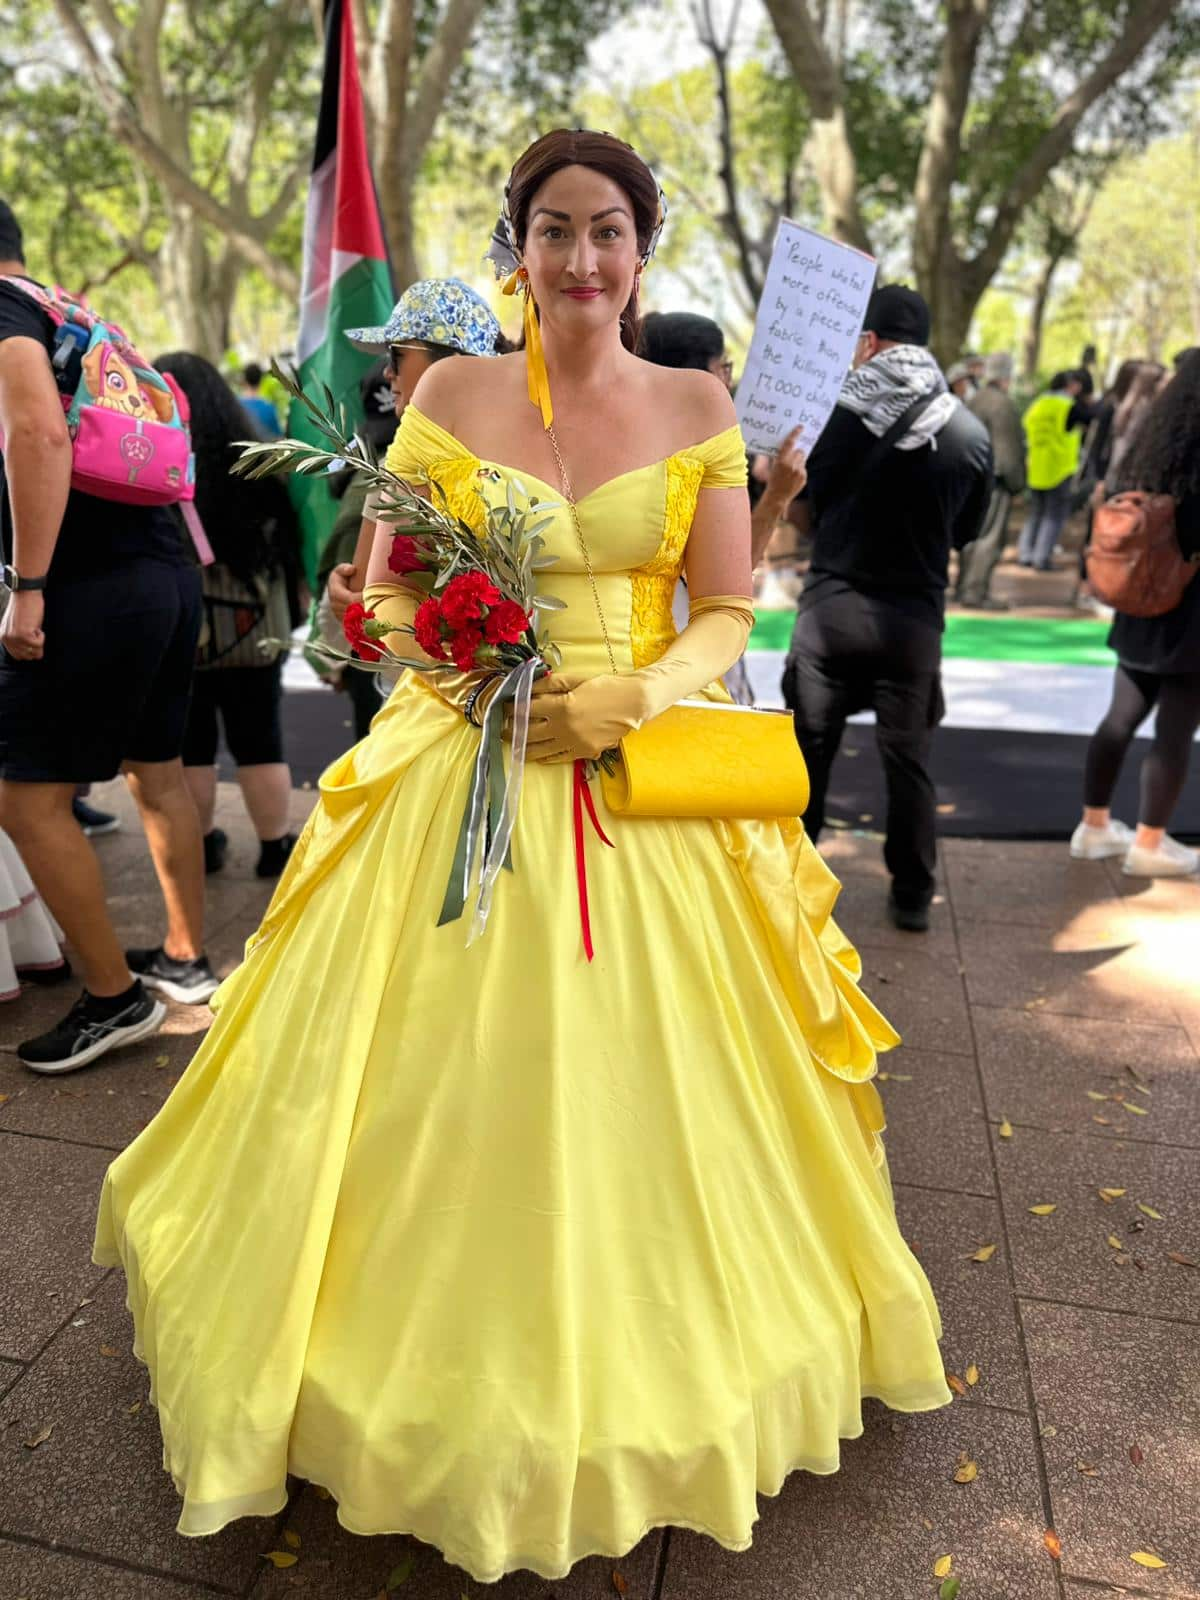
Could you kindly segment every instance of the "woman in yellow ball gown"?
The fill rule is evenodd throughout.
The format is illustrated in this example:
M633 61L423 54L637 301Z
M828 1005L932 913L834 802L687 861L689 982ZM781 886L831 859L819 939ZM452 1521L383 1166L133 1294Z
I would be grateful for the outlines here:
M608 135L558 132L534 144L513 170L508 215L529 302L538 308L544 356L444 361L429 371L404 417L388 464L440 487L465 515L513 479L560 505L548 535L562 673L539 687L512 871L501 876L485 935L465 949L464 921L436 926L479 731L464 714L474 676L404 677L364 740L325 773L317 807L242 965L218 992L216 1024L161 1112L106 1175L95 1259L125 1268L139 1354L148 1366L185 1535L211 1534L235 1518L280 1511L289 1471L326 1487L354 1533L412 1532L485 1583L521 1567L555 1579L592 1552L620 1556L656 1525L694 1528L737 1550L750 1545L758 1492L774 1496L791 1470L836 1471L841 1439L859 1435L864 1395L913 1412L947 1401L931 1290L897 1228L882 1147L875 1057L898 1038L858 988L860 962L831 919L838 886L798 823L632 818L599 813L614 848L588 851L594 961L584 953L572 829L572 765L672 702L715 682L742 650L749 618L749 520L742 444L725 389L707 374L656 368L635 358L638 282L660 224L658 187L639 157ZM412 616L413 597L389 580L382 529L367 595L383 615ZM694 619L676 639L670 597L683 568ZM574 491L578 526L564 501L558 456Z

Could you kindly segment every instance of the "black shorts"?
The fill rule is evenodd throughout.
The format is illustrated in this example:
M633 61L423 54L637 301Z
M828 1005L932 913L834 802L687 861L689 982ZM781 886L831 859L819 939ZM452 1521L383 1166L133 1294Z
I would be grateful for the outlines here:
M120 562L107 571L51 585L45 600L45 654L41 661L13 661L0 644L0 779L22 782L89 783L115 778L124 762L166 762L181 754L201 615L201 574L197 567L149 558Z
M183 759L185 766L210 766L216 763L218 740L218 712L230 753L238 767L280 762L284 761L281 720L283 658L273 664L259 667L210 668L196 672L183 747Z

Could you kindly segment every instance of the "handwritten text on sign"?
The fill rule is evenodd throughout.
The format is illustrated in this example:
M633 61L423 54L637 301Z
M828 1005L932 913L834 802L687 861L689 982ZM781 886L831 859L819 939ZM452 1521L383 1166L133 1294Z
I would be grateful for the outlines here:
M748 449L773 455L794 428L803 427L802 447L811 452L836 403L851 361L875 278L875 261L861 252L787 220L780 222L745 369L737 390L737 408Z

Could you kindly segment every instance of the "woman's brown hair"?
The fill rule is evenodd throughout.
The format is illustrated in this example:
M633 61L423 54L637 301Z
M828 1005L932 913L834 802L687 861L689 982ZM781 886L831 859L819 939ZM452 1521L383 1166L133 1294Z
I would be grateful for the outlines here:
M508 192L509 214L517 248L524 253L530 207L536 192L557 172L573 165L585 166L608 177L624 191L632 205L639 255L644 255L650 246L658 222L660 189L648 166L631 147L609 134L595 131L558 129L546 134L527 149L517 161L511 174ZM621 339L626 348L636 353L642 329L636 280L621 319Z

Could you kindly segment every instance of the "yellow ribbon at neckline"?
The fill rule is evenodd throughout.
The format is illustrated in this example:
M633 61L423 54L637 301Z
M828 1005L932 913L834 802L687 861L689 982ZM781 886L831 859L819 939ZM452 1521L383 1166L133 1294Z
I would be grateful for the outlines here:
M548 376L535 301L529 281L521 277L521 269L517 269L502 284L502 294L513 297L523 285L525 302L523 318L529 401L539 408L544 428L548 430L553 424L553 410Z

